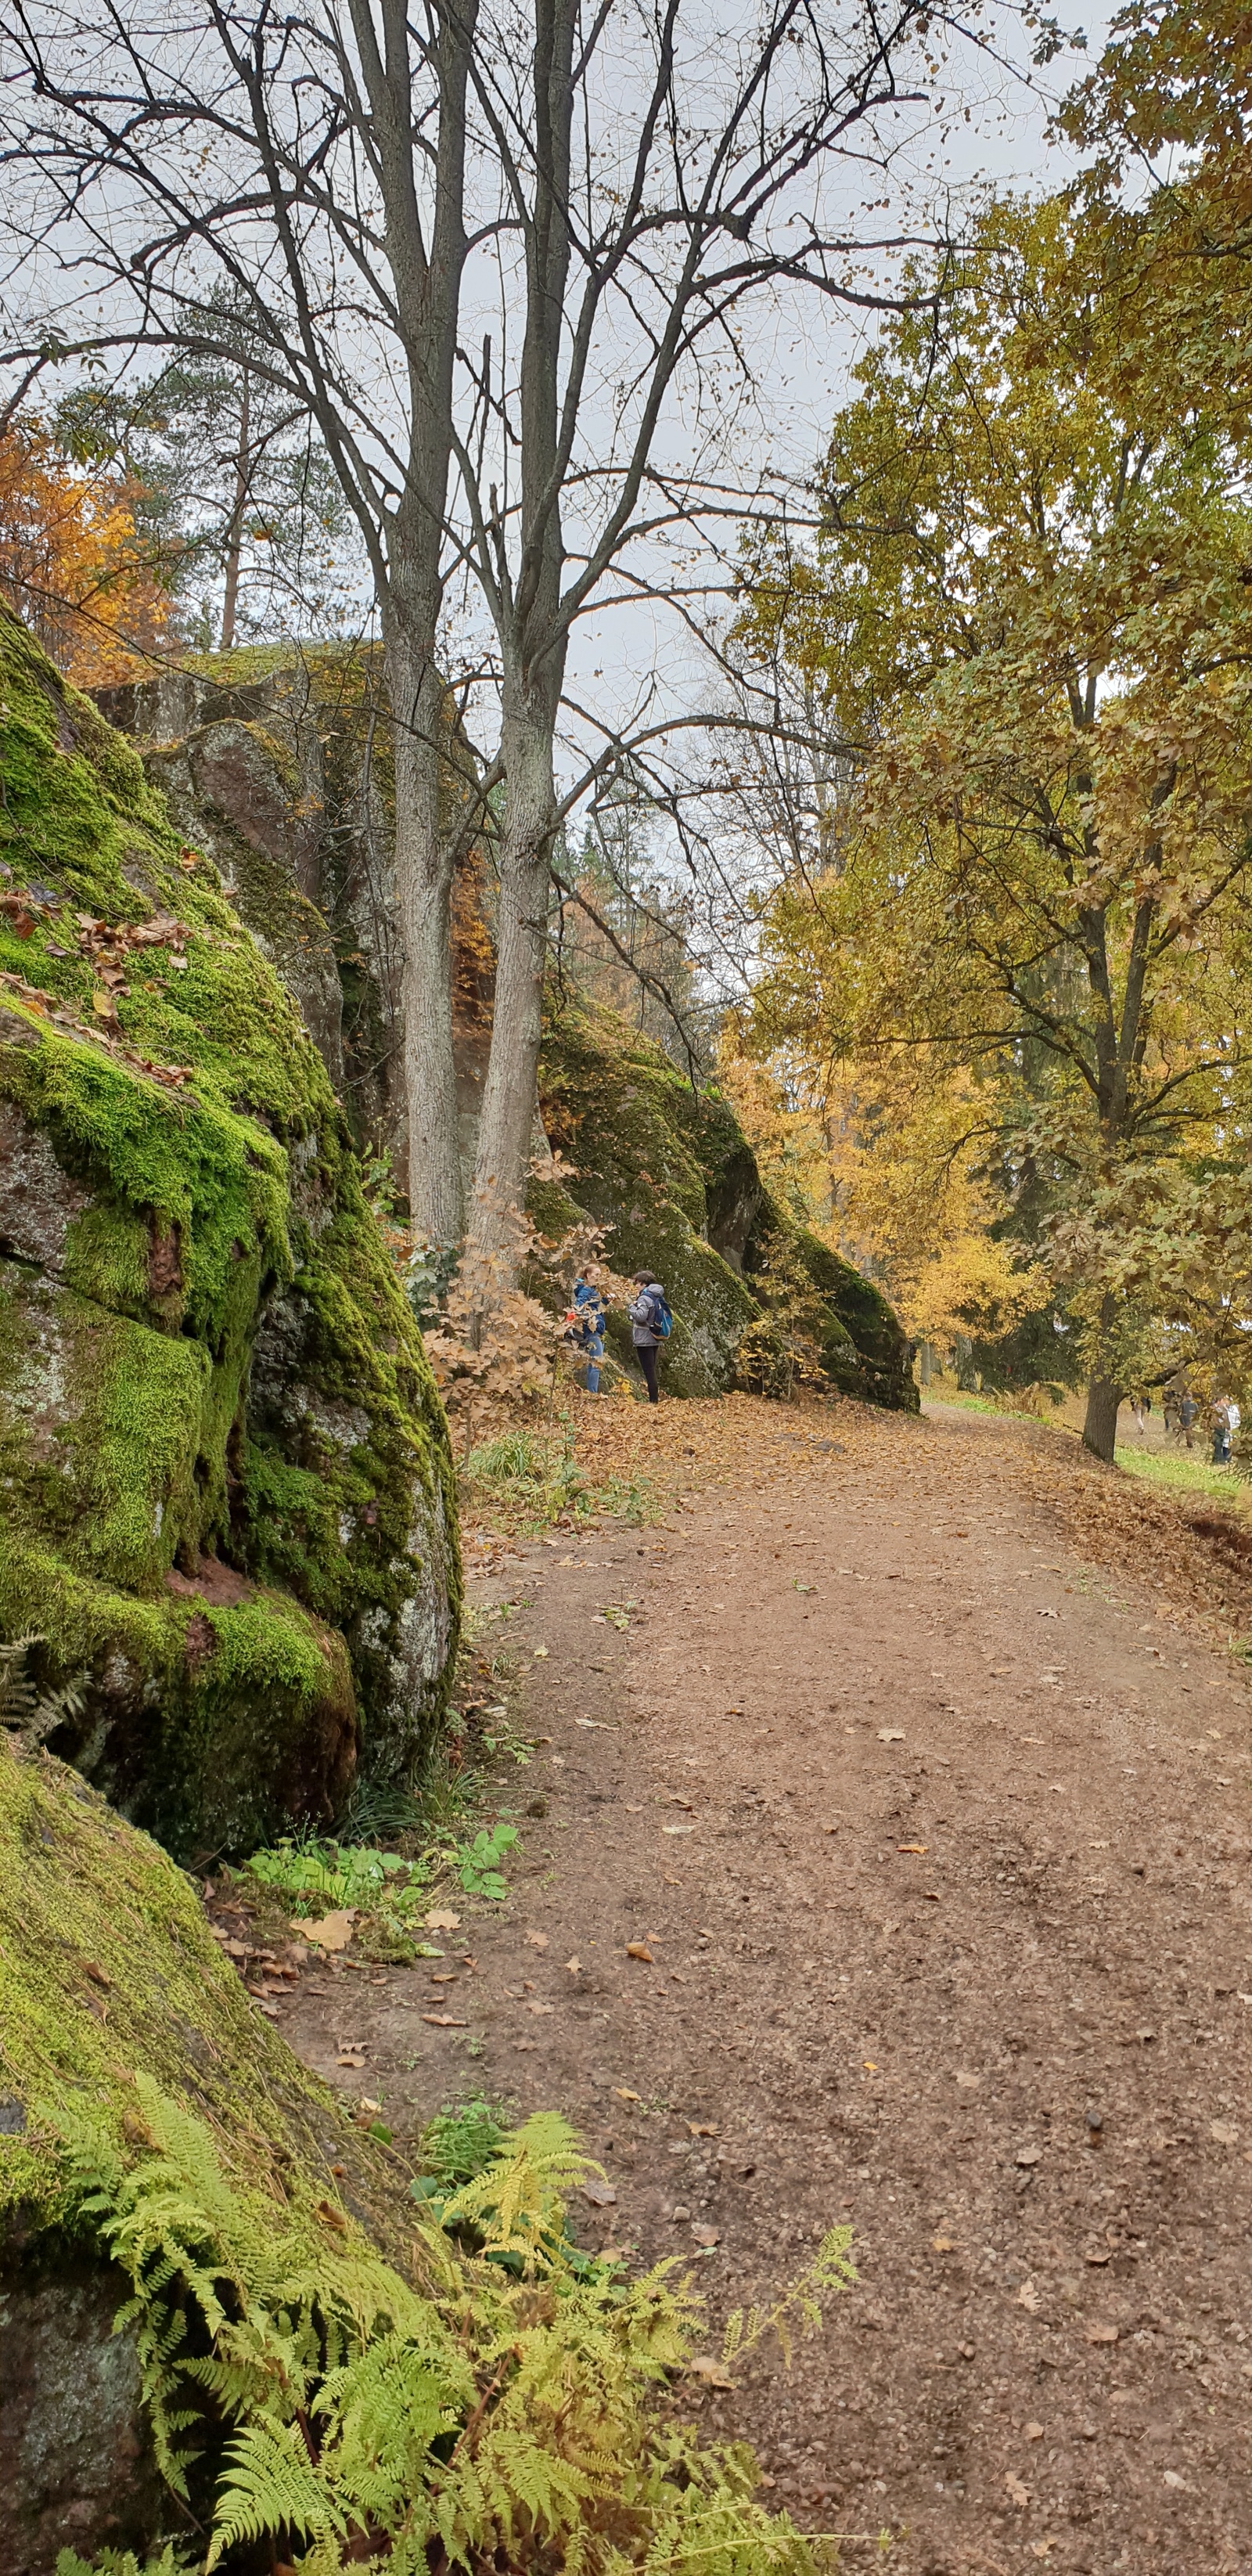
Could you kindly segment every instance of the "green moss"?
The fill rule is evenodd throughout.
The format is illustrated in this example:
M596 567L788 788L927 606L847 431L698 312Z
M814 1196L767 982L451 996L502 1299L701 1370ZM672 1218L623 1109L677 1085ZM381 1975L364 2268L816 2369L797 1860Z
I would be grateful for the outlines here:
M350 2123L327 2089L301 2067L250 2004L241 1983L212 1940L192 1887L155 1844L131 1828L79 1776L45 1757L21 1761L0 1744L0 2058L5 2092L28 2110L26 2129L0 2135L0 2212L21 2214L24 2229L56 2227L66 2208L63 2165L49 2119L80 2107L105 2124L121 2154L133 2156L139 2106L134 2077L144 2072L208 2121L234 2187L260 2204L283 2204L294 2179L337 2203L341 2192L331 2166L346 2166L348 2199L380 2215L389 2198L385 2161Z
M460 1579L446 1429L420 1338L361 1190L356 1153L321 1060L275 972L222 896L215 873L180 844L129 746L62 683L19 626L0 615L0 867L26 894L35 927L20 941L3 914L11 980L0 988L0 1095L52 1149L74 1205L49 1273L0 1264L0 1332L13 1362L0 1385L0 1446L13 1546L42 1565L40 1625L92 1673L92 1726L106 1735L101 1770L183 1847L222 1834L223 1799L209 1798L206 1746L244 1764L233 1806L238 1818L275 1810L263 1768L276 1765L294 1812L321 1812L360 1713L363 1759L391 1773L418 1760L441 1715L456 1642ZM172 1681L171 1604L151 1631L144 1614L175 1565L193 1584L203 1559L218 1559L260 1584L263 1607L226 1627L195 1677ZM99 940L158 915L182 929L127 953L115 1029L103 1031L93 1005ZM265 1625L273 1625L282 1760L262 1729L248 1752L245 1697L272 1687ZM140 1678L106 1688L112 1648ZM17 1584L0 1613L27 1627ZM327 1678L323 1626L339 1631ZM301 1724L311 1768L298 1777ZM204 1605L216 1637L213 1578Z

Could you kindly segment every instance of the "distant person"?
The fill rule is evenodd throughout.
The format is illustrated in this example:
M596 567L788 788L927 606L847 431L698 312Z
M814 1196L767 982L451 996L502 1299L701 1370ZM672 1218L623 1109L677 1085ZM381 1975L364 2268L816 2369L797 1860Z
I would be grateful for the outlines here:
M1194 1426L1199 1414L1199 1404L1193 1395L1188 1391L1182 1395L1179 1404L1179 1422L1185 1447L1190 1452L1193 1448Z
M1142 1439L1146 1437L1146 1417L1151 1408L1151 1397L1141 1394L1134 1398L1132 1408L1132 1416L1138 1436Z
M604 1302L599 1289L580 1275L574 1283L572 1307L568 1314L566 1338L574 1344L586 1362L584 1381L586 1392L597 1396L600 1390L600 1362L603 1356L606 1316Z
M1239 1428L1241 1420L1240 1408L1232 1398L1219 1399L1215 1401L1213 1408L1214 1425L1213 1432L1212 1461L1214 1465L1228 1466L1231 1462L1233 1433Z
M1166 1440L1173 1438L1178 1429L1178 1399L1176 1390L1172 1387L1166 1387L1163 1394L1163 1418Z
M649 1271L634 1273L634 1283L638 1292L627 1308L632 1328L632 1342L646 1382L649 1403L654 1406L659 1402L658 1347L668 1337L673 1323L662 1284Z

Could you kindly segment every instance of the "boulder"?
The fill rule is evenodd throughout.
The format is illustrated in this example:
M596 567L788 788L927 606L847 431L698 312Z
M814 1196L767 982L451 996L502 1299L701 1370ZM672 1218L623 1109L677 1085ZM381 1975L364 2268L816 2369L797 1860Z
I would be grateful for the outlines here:
M175 2116L191 2114L215 2142L233 2199L260 2226L299 2217L328 2254L365 2238L410 2268L413 2252L394 2164L259 2015L209 1932L193 1888L160 1848L125 1824L75 1772L37 1752L20 1759L0 1740L0 2004L5 2046L0 2091L0 2563L7 2576L49 2576L63 2547L89 2559L105 2548L145 2551L167 2533L184 2537L189 2519L162 2479L142 2394L143 2351L135 2322L113 2331L131 2286L80 2223L70 2153L86 2124L97 2155L127 2164L150 2146L152 2087Z
M605 1228L605 1255L620 1273L647 1266L663 1280L676 1320L664 1361L664 1386L675 1396L711 1395L738 1383L774 1386L769 1357L781 1309L797 1309L807 1336L818 1344L827 1381L844 1392L895 1408L917 1410L908 1345L891 1308L876 1287L793 1219L763 1184L754 1154L729 1105L712 1087L697 1092L663 1050L611 1011L580 1000L551 1000L539 1073L544 1130L570 1171L561 1181L537 1180L529 1204L540 1231L551 1235L589 1215ZM616 1317L610 1327L619 1358L632 1365L628 1328Z
M39 1680L78 1691L54 1740L116 1803L181 1855L247 1849L298 1818L329 1822L358 1768L404 1776L438 1727L456 1643L459 1572L447 1430L417 1330L362 1192L355 1146L320 1054L278 975L225 896L218 868L176 832L134 753L6 615L0 625L0 1478L0 1635L34 1632Z

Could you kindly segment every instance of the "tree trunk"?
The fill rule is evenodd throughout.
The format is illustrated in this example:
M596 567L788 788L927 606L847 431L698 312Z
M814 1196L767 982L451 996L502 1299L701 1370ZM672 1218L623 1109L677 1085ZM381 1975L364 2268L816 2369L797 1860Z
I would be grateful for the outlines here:
M419 1235L438 1246L458 1245L463 1233L464 1199L458 1144L451 987L451 895L459 810L451 771L442 682L431 652L406 637L390 635L385 643L385 665L392 718L395 782L395 884L403 934L404 1079L407 1113L407 1190L412 1220Z
M549 891L549 861L554 822L553 709L506 710L501 743L508 786L499 858L500 884L494 1009L489 1064L484 1089L471 1231L485 1249L506 1249L511 1229L505 1219L524 1199L536 1109Z
M1114 1462L1117 1419L1122 1390L1110 1378L1096 1377L1090 1382L1082 1437L1084 1446L1096 1457L1109 1464Z
M251 469L250 446L250 373L246 364L242 370L240 402L239 437L231 518L228 529L220 651L227 652L234 644L241 559L243 519L249 491Z

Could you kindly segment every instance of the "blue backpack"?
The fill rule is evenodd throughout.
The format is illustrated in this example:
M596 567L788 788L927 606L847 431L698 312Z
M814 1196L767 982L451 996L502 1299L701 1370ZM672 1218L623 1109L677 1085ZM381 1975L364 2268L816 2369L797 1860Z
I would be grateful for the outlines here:
M662 1289L656 1286L648 1288L647 1294L651 1311L650 1320L652 1330L660 1341L669 1338L673 1328L673 1316Z

